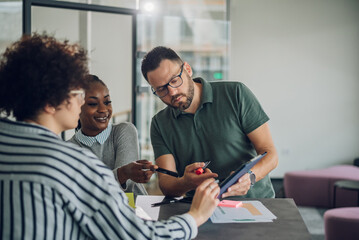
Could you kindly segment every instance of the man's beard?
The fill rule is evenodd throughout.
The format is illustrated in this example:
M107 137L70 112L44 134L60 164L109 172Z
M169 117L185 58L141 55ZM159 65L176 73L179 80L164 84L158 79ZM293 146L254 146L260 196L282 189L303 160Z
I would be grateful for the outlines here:
M188 95L184 94L179 94L172 97L171 102L175 99L179 97L179 96L183 96L186 97L186 101L183 103L179 103L179 106L177 107L178 106L168 105L172 107L172 108L179 109L181 111L186 111L184 110L188 109L191 104L193 100L194 94L194 83L195 82L191 81L188 88Z

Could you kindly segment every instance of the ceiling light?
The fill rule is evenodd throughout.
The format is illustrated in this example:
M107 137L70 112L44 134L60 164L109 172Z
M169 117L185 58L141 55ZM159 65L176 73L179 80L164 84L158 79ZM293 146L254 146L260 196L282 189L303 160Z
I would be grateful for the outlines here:
M155 6L154 5L152 2L147 2L144 6L144 10L148 12L152 12L153 11Z

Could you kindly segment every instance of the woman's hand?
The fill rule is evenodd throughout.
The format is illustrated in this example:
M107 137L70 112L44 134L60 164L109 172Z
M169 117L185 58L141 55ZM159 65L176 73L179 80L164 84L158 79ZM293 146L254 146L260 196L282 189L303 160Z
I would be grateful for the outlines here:
M219 200L217 197L220 191L219 185L215 182L215 179L211 178L212 179L207 179L201 184L197 187L192 203L191 207L188 213L194 218L198 226L202 225L203 223L207 221L209 217L210 217L217 206L219 202Z
M119 168L118 171L118 178L121 184L125 183L128 179L130 179L135 182L140 183L147 183L150 179L152 175L158 167L157 165L153 165L151 161L145 160L137 160L139 161L132 162Z

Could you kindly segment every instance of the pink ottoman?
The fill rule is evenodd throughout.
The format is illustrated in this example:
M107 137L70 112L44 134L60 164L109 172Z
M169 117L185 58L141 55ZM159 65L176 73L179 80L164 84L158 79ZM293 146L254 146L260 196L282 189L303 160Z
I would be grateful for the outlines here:
M325 235L326 240L336 240L340 239L347 240L359 240L359 207L351 207L349 208L337 208L326 211L324 215Z
M341 165L328 168L316 170L294 171L286 173L284 177L284 186L285 196L289 198L293 198L297 205L302 206L308 206L328 208L333 207L333 197L334 183L339 180L359 180L359 167L351 165ZM358 196L356 192L343 189L337 188L336 195L336 207L347 206L357 206Z

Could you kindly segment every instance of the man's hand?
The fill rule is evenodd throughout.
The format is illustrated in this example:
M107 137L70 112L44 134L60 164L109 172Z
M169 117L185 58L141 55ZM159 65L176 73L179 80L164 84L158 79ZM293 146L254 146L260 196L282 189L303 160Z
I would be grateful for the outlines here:
M247 173L240 178L239 178L237 182L227 189L227 192L226 192L222 194L222 198L223 198L231 196L241 196L247 194L247 193L251 186L251 183L250 178L248 173ZM233 174L233 173L234 172L230 173Z
M177 197L181 196L187 192L195 189L204 181L209 178L216 178L219 176L215 173L212 173L210 169L205 168L205 172L198 176L195 172L196 169L200 167L204 167L205 163L203 162L197 162L186 166L182 177L176 178L162 173L158 173L159 182L159 186L164 195L168 196ZM157 158L156 162L159 167L172 171L177 172L175 160L172 154L166 154Z
M189 190L195 189L196 188L205 180L211 178L215 178L219 176L215 173L212 173L210 169L206 167L203 173L204 174L198 175L194 172L197 168L204 167L205 163L203 162L198 162L196 163L191 164L187 166L186 166L184 174L182 178L183 178L183 180L184 184L190 188Z
M130 179L137 183L147 183L150 179L152 175L158 167L157 165L153 165L150 161L146 160L137 160L139 161L132 162L126 165L125 165L118 169L118 180L119 178L121 185L125 182L129 179Z

